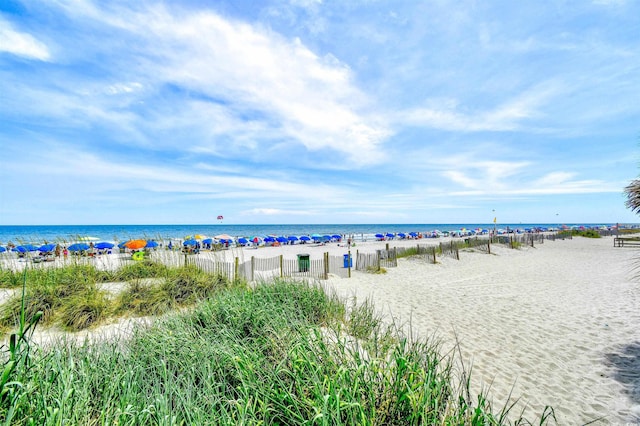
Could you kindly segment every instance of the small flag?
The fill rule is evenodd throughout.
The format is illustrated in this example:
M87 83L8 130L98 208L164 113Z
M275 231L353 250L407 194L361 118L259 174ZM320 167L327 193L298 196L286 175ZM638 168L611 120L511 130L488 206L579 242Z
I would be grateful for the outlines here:
M495 216L493 221L495 225L496 222L497 224L497 219Z

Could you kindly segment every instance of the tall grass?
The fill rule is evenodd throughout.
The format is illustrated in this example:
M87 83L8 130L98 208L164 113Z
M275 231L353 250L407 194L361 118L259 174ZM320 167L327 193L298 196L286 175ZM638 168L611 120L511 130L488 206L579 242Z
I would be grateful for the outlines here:
M111 271L100 271L92 265L72 264L59 268L26 268L24 272L2 271L0 285L11 288L15 287L18 277L23 274L28 283L25 289L25 297L16 294L0 307L0 328L6 331L15 327L23 310L28 321L38 312L42 313L42 324L48 326L56 325L66 330L75 331L85 329L99 324L110 318L126 315L156 315L193 304L228 286L244 284L240 283L229 283L227 279L215 274L206 273L192 265L173 267L169 267L160 263L145 260L127 265L120 269ZM129 283L128 287L114 298L100 285L111 281L124 281Z
M404 335L400 330L385 325L367 303L347 309L341 301L317 285L281 281L249 289L231 288L221 292L190 310L163 317L147 328L138 329L130 339L82 345L62 342L37 351L37 360L24 370L14 398L1 401L0 418L10 419L12 424L107 424L324 425L506 424L500 413L494 415L483 394L474 399L468 396L468 382L456 380L451 357L441 355L438 345Z

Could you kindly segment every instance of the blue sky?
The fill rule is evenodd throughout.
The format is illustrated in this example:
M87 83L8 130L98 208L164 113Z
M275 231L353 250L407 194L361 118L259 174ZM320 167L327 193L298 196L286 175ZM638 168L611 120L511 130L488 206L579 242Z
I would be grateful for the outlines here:
M345 223L490 223L496 216L499 223L588 223L639 222L624 205L623 188L638 175L640 131L640 2L632 1L357 1L282 0L268 1L180 1L3 0L0 4L0 224L212 224L220 214L228 224Z

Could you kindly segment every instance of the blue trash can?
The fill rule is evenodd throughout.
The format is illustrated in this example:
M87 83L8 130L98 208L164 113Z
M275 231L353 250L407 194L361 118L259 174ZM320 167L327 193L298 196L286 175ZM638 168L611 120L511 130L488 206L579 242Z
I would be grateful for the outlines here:
M353 260L350 256L349 254L344 254L343 262L344 266L344 268L348 268L353 267Z

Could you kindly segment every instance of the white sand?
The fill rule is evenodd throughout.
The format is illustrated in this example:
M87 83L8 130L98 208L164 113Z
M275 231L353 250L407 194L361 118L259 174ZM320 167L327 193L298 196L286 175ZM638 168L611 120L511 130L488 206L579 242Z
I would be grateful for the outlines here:
M494 407L500 408L506 403L510 392L521 399L512 413L517 414L526 407L525 416L532 421L548 405L555 407L558 424L582 424L598 418L604 418L595 424L638 424L640 416L640 287L633 277L634 260L640 266L640 250L614 247L611 237L594 240L578 238L572 240L548 241L533 248L515 250L493 245L493 255L462 251L460 261L444 257L435 265L408 259L400 259L398 268L388 268L388 274L376 275L353 271L351 279L332 278L326 283L344 297L370 298L388 319L411 324L413 333L423 336L436 335L444 340L446 350L453 347L456 335L460 342L464 363L473 365L473 384L476 391L490 386ZM294 259L298 253L309 253L312 259L321 259L324 252L340 256L347 252L347 247L334 244L324 246L298 245L275 248L238 248L216 253L203 253L199 256L246 260L253 256L266 258L281 255ZM373 252L386 243L366 242L351 248L352 256L356 251ZM129 332L132 323L110 325L100 333ZM117 255L89 260L109 265ZM391 246L415 245L417 241L392 241ZM442 240L421 240L419 244L436 244Z
M439 335L451 349L457 333L465 362L473 362L473 382L476 389L490 386L495 408L504 406L510 391L522 400L514 411L517 415L526 404L526 417L532 421L548 404L554 407L559 424L583 424L596 418L605 417L599 424L635 424L640 421L640 288L633 278L633 257L640 265L640 252L627 248L613 248L612 238L594 239L576 238L572 240L548 242L535 248L516 250L494 246L495 255L462 251L460 261L445 258L435 265L401 258L399 268L389 268L386 275L355 273L351 279L331 280L331 285L344 297L370 298L387 316L401 322L411 322L412 331L422 336Z

